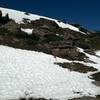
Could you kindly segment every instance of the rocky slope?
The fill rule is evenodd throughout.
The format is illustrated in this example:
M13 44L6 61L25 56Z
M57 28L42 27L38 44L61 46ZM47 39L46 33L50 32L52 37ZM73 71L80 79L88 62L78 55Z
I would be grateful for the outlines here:
M7 23L0 26L0 44L11 46L18 48L33 50L40 51L57 56L73 60L84 60L84 58L88 58L85 55L77 51L77 47L83 48L86 52L93 54L95 53L92 51L100 49L99 43L100 43L99 39L100 37L95 34L91 33L88 34L83 32L77 31L78 29L76 31L72 29L67 28L63 28L59 27L59 23L58 25L54 20L50 20L45 18L41 18L36 20L30 20L30 23L28 19L23 18L23 22L19 23L15 22L16 21L12 19L8 22ZM32 31L31 34L29 34L25 31L23 30L26 30L29 29ZM74 27L73 25L72 27Z

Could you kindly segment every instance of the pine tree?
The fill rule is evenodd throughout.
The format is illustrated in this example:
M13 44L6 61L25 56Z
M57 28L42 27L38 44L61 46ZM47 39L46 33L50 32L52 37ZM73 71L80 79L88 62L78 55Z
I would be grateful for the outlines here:
M2 11L0 9L0 18L2 18Z
M6 24L10 19L9 20L9 15L7 14L3 17L2 18L2 24Z
M2 23L2 12L0 10L0 23Z
M9 19L9 15L7 13L5 16L5 21L7 21L8 23Z

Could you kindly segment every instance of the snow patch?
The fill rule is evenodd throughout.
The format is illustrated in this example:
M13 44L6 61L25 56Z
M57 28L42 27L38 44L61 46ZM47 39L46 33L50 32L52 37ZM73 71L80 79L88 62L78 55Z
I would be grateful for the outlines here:
M21 28L21 32L22 31L30 35L32 34L33 29L27 29Z
M39 52L16 49L1 45L0 48L0 100L15 99L21 97L40 97L57 99L62 100L68 100L69 98L83 96L94 96L100 93L100 88L92 84L92 80L88 78L87 74L80 73L76 72L71 72L67 69L64 69L53 63L58 62L68 62L68 60L62 59L57 57L55 58L54 56Z
M80 51L78 52L84 53L88 58L89 56L89 60L94 62L95 63L91 63L79 62L82 63L88 66L92 66L97 69L98 69L99 72L100 70L100 50L95 52L96 54L95 55L91 55L83 51L85 50L81 48L78 48L76 49Z

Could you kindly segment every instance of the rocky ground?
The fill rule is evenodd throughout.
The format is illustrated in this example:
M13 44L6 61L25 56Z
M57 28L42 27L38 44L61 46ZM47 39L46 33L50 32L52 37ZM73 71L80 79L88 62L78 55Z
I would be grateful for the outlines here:
M5 25L1 25L0 30L0 44L2 45L6 45L11 46L17 48L32 50L41 51L49 54L53 54L54 56L58 56L64 58L66 58L70 60L78 60L83 61L85 57L86 59L87 57L82 53L78 52L76 47L80 47L84 49L84 51L90 53L90 54L94 54L94 51L100 49L99 44L100 40L99 42L100 37L94 34L90 34L88 35L73 31L74 30L67 29L63 29L58 26L55 22L44 19L40 19L40 20L33 21L30 23L20 24L20 25L15 22L12 20L6 24ZM34 29L31 35L28 35L28 34L21 31L21 28L32 28ZM97 41L94 41L95 38L95 40ZM96 46L95 43L95 42L96 42Z
M68 100L100 100L100 96L99 95L95 97L83 97L71 99Z

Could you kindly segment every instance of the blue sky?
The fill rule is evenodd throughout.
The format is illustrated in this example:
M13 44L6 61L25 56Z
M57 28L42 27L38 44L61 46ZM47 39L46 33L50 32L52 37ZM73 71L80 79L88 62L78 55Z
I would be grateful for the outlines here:
M2 5L6 7L17 9L19 10L26 11L41 15L50 17L60 19L65 19L67 22L72 23L78 23L89 29L98 30L100 30L100 0L0 0L0 5Z

